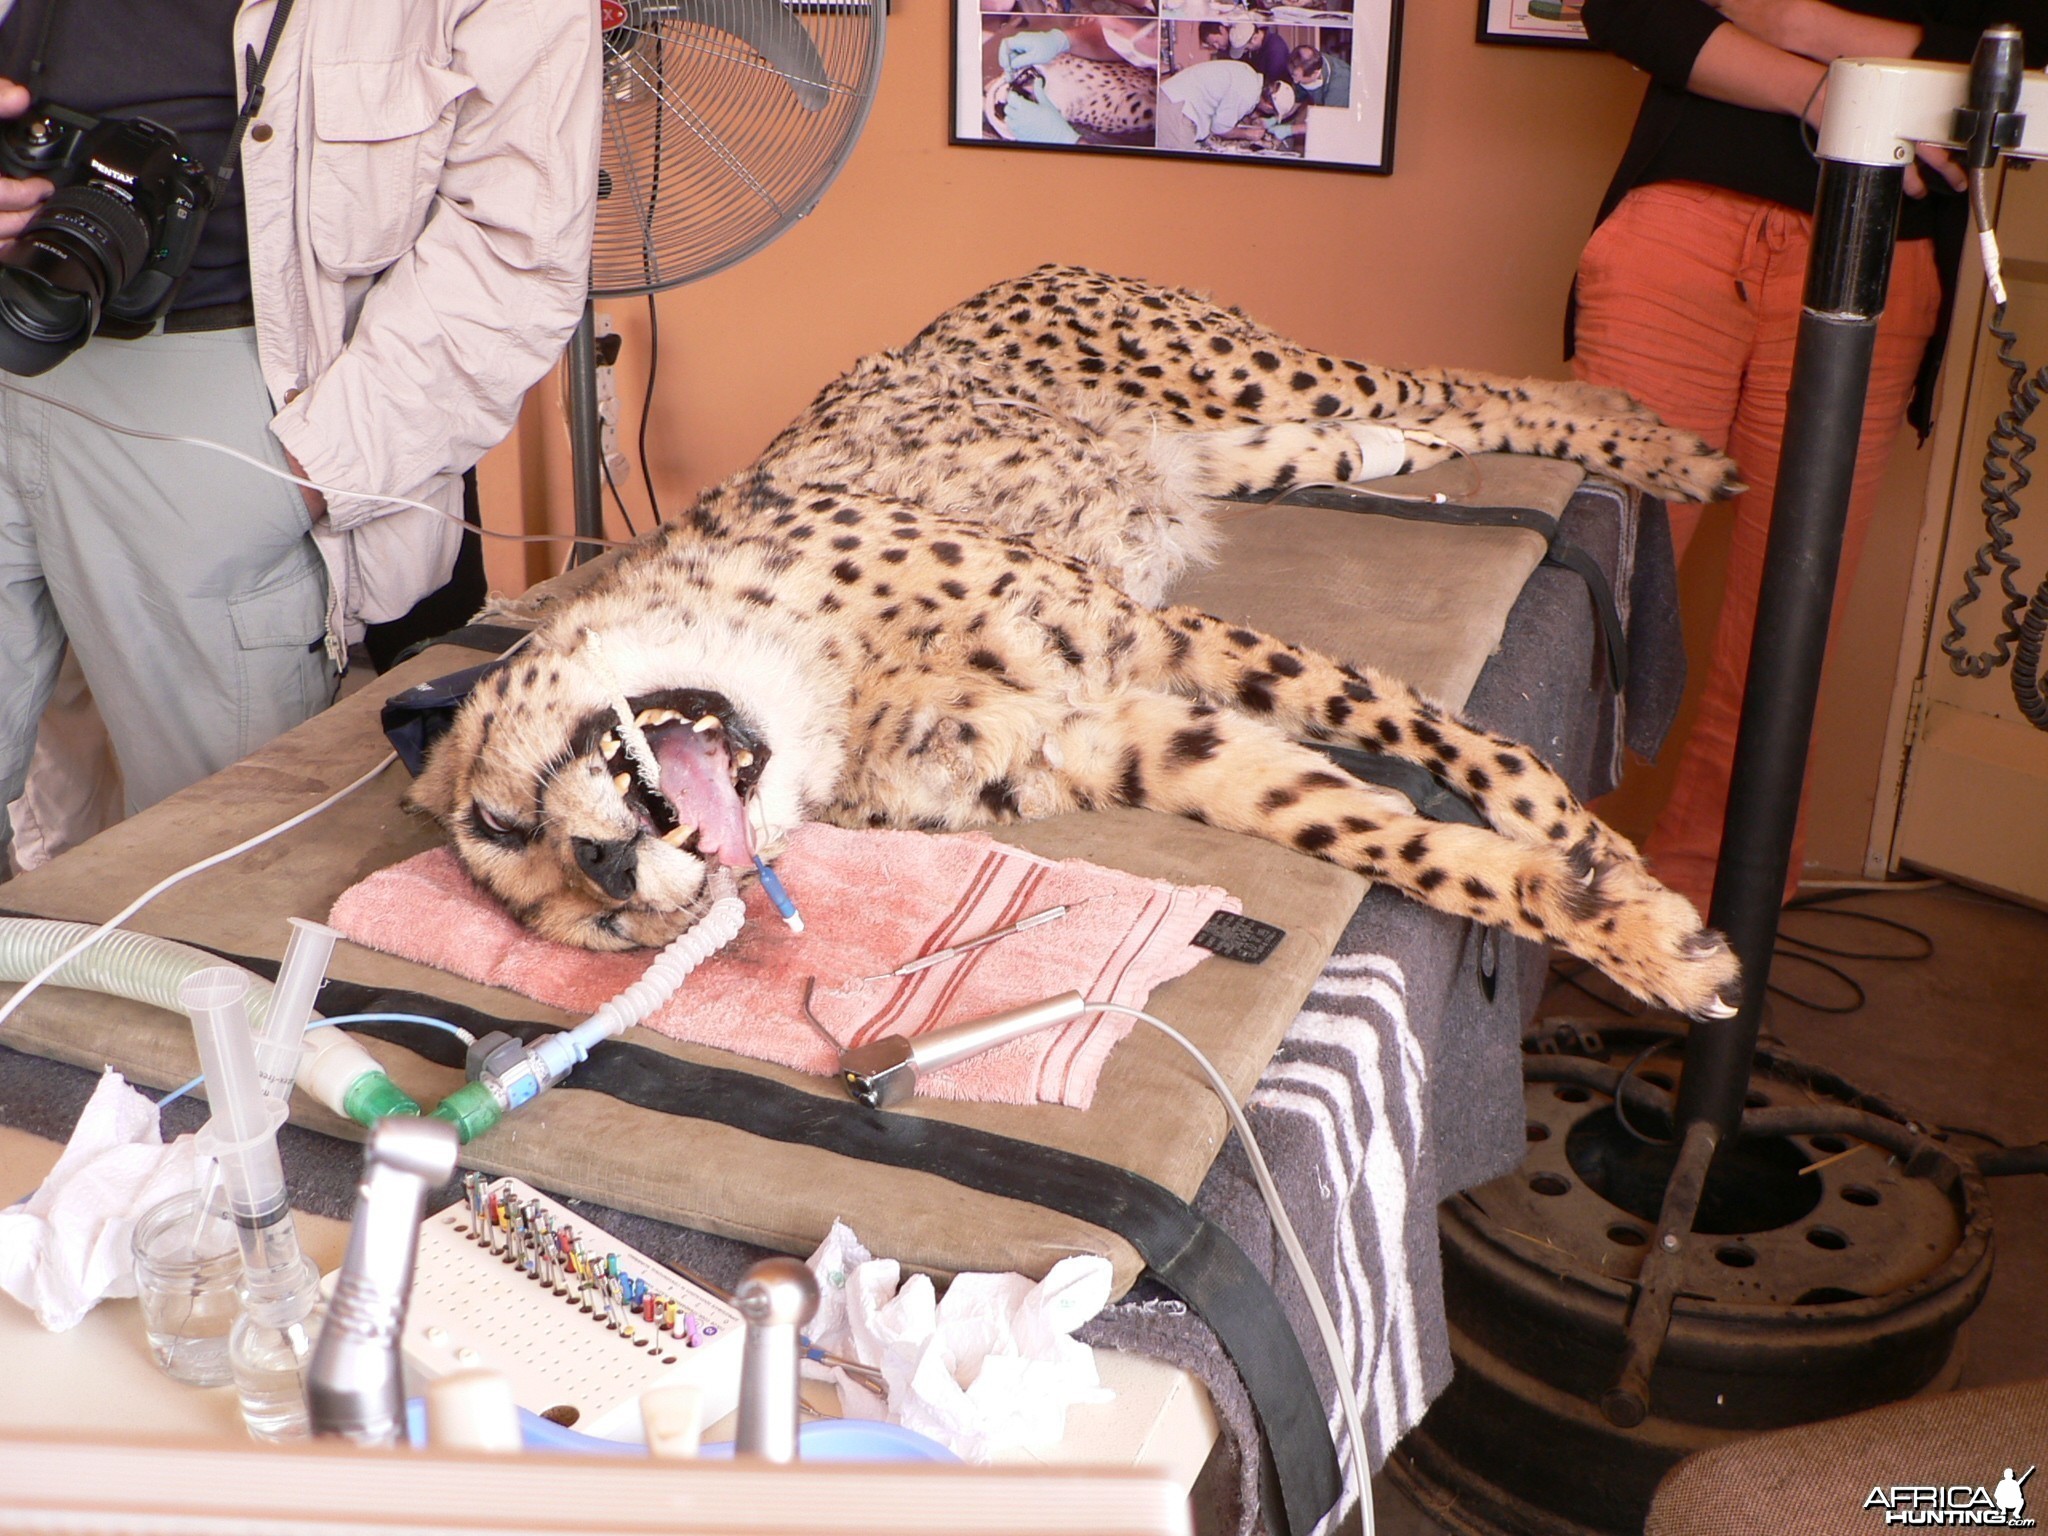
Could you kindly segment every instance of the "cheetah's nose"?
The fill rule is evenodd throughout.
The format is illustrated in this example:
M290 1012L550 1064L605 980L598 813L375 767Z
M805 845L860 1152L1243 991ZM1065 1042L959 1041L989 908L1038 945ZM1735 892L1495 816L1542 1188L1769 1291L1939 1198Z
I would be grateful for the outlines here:
M580 868L610 897L621 901L634 894L637 872L637 837L609 842L577 837L571 840L575 857Z

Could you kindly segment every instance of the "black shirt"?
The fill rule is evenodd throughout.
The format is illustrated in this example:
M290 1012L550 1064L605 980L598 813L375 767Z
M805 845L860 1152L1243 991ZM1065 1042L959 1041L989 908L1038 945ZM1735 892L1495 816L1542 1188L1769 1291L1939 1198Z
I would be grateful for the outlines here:
M0 27L0 76L26 85L36 97L99 116L142 116L174 131L209 173L218 171L238 109L232 28L241 0L19 0ZM173 304L179 309L248 301L251 295L244 206L238 177L228 183L204 226L192 266ZM43 40L41 73L33 73L39 38Z
M1647 72L1652 77L1627 147L1595 221L1603 220L1635 186L1674 180L1699 182L1812 212L1818 189L1818 167L1797 118L1717 101L1685 89L1700 48L1727 19L1702 0L1584 0L1583 20L1591 39ZM2006 20L2023 27L2029 69L2048 61L2048 0L1835 0L1855 13L1920 25L1924 35L1916 57L1962 63L1970 58L1983 29ZM1951 295L1968 226L1965 201L1930 174L1931 195L1903 201L1898 238L1935 238L1945 300ZM1924 435L1930 423L1932 387L1949 323L1947 302L1925 358L1910 417ZM1567 352L1570 356L1572 315L1567 316Z

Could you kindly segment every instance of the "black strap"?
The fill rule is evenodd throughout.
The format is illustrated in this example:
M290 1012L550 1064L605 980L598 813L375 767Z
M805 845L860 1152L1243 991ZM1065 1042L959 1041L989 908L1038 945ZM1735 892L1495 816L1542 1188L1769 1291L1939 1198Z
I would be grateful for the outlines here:
M1625 689L1629 668L1626 637L1612 588L1595 560L1587 552L1563 538L1560 519L1538 509L1523 507L1482 507L1391 497L1349 488L1315 486L1303 488L1275 498L1274 504L1302 505L1337 511L1391 516L1417 521L1457 525L1525 527L1542 535L1547 546L1542 563L1573 572L1586 584L1611 684L1617 696Z
M478 622L415 642L398 653L384 670L388 671L433 647L442 645L459 646L493 655L501 655L531 632L528 627Z
M1149 1269L1212 1329L1239 1373L1257 1415L1280 1490L1285 1536L1308 1536L1340 1493L1339 1468L1322 1400L1294 1332L1268 1282L1229 1235L1164 1187L1119 1166L949 1122L880 1112L757 1077L612 1040L595 1048L573 1079L574 1085L652 1111L721 1124L767 1139L937 1176L961 1186L1054 1210L1120 1234L1140 1254ZM320 996L322 1013L415 1012L438 1017L480 1034L501 1029L527 1040L557 1032L555 1026L505 1019L425 994L329 979ZM348 1025L352 1031L390 1041L445 1066L461 1067L463 1047L451 1037L413 1024ZM214 951L230 962L273 977L277 962Z
M215 177L217 187L224 187L238 175L240 145L250 123L260 110L264 99L264 82L278 46L294 0L275 0L276 7L260 55L252 48L245 48L245 96L231 131L220 167Z
M1408 798L1419 815L1429 819L1488 828L1490 824L1465 791L1439 778L1423 765L1409 760L1333 742L1306 740L1297 743L1319 752L1356 779L1395 790Z
M1570 571L1579 576L1586 585L1601 639L1612 689L1618 697L1626 688L1629 670L1628 644L1613 591L1598 563L1587 551L1561 538L1553 538L1542 563Z

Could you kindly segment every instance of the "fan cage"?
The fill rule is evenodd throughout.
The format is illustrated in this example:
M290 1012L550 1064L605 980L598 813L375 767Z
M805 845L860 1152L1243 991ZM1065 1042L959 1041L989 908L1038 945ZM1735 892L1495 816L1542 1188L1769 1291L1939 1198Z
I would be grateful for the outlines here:
M637 0L605 7L604 120L591 290L592 298L636 297L709 275L745 259L809 213L837 175L865 122L880 77L885 0Z

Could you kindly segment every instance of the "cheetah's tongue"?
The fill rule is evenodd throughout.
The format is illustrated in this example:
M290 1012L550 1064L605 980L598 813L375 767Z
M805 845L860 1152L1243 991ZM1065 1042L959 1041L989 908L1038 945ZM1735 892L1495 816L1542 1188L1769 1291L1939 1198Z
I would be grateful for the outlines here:
M685 727L650 733L650 743L660 767L662 791L684 823L699 829L695 847L700 856L733 867L750 866L745 808L733 786L731 762L721 731L697 732Z

